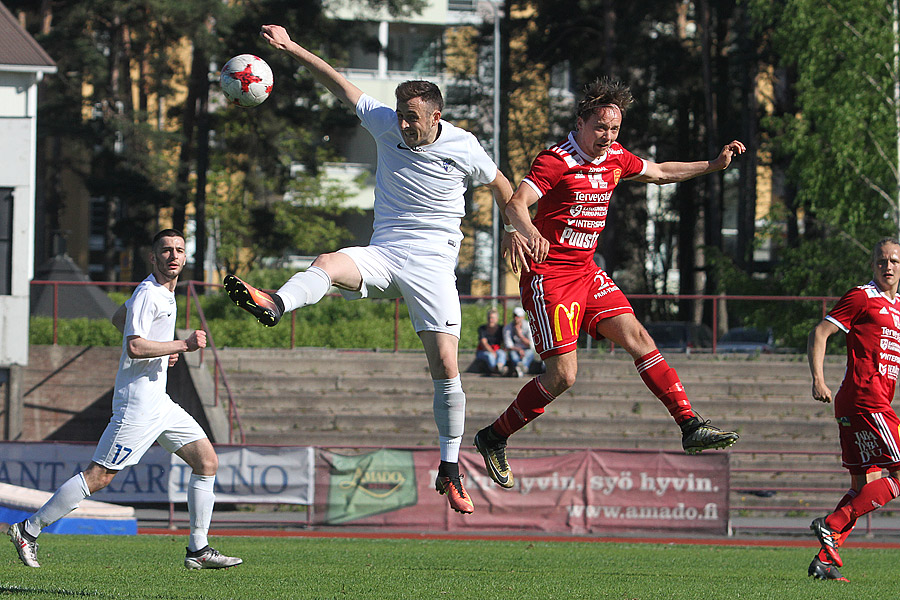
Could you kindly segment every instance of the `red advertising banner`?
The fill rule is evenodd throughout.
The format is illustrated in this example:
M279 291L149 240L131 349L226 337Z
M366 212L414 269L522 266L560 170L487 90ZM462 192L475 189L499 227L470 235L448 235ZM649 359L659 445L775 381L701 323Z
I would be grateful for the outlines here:
M729 454L720 452L691 456L680 453L630 450L616 451L578 451L544 457L522 458L510 457L516 485L508 490L495 485L485 473L480 454L462 451L459 460L465 486L475 505L475 513L466 516L451 511L445 498L433 490L439 456L436 450L406 450L384 449L361 454L320 450L316 462L316 498L313 523L325 525L383 526L429 530L527 530L581 534L616 531L684 531L725 534L728 520Z

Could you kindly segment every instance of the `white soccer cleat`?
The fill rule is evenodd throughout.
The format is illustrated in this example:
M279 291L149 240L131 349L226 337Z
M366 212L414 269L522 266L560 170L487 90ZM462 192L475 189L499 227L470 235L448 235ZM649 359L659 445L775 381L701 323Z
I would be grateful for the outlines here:
M226 568L239 565L243 562L241 558L225 556L218 551L208 546L198 551L192 552L188 549L184 563L187 569L215 569Z
M7 533L11 541L15 545L20 559L26 566L36 568L40 567L36 557L38 545L35 541L31 541L26 538L23 532L22 524L17 523L9 526Z

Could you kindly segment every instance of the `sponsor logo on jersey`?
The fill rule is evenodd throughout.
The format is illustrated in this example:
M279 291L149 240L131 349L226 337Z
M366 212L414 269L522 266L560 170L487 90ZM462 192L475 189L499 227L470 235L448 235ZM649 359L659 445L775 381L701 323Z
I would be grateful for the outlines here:
M608 212L608 205L593 206L587 205L577 204L570 207L569 212L571 217L586 217L584 218L592 217L605 218Z
M588 181L590 182L593 189L605 189L608 187L608 183L604 180L601 174L597 173L589 173L587 176Z
M595 221L591 220L577 219L567 219L567 225L571 227L585 228L594 229L601 229L605 227L605 220Z
M608 154L611 155L616 155L623 154L623 149L619 148L620 149L609 148L608 150Z
M575 201L585 203L597 203L608 202L611 196L612 192L598 193L575 192Z
M597 241L599 236L598 232L589 233L575 230L570 227L566 227L562 232L560 236L560 243L572 247L584 249L591 249L596 247Z
M554 310L554 331L556 341L562 341L563 337L563 331L562 327L564 323L568 323L568 335L572 336L577 335L577 330L579 325L578 320L581 309L579 302L572 302L568 308L562 304L558 304ZM560 318L561 314L564 315L564 320L562 323Z

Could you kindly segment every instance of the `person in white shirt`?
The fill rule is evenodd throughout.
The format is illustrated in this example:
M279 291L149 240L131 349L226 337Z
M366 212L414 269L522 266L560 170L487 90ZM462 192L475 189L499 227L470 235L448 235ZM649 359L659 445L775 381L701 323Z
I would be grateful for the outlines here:
M434 415L439 435L441 460L435 485L437 492L447 495L451 509L470 514L475 508L464 488L458 466L459 448L464 430L465 398L459 377L458 356L461 316L455 271L461 239L460 222L465 213L464 195L467 184L489 186L502 214L513 188L473 135L440 118L444 103L439 87L428 81L407 81L396 87L396 110L363 93L327 63L292 40L283 26L263 25L260 34L272 46L286 52L308 69L315 79L354 111L377 143L374 231L368 246L347 248L319 255L308 270L296 274L273 295L265 293L229 274L223 281L227 292L235 303L252 314L265 326L275 326L284 313L320 301L334 284L346 298L404 298L415 330L423 343L434 388ZM524 242L514 236L504 237L503 249L524 257Z
M195 351L206 346L206 331L196 329L184 340L174 340L176 316L175 287L186 260L184 235L176 229L165 229L154 236L149 259L152 267L151 274L138 285L130 299L113 314L112 321L123 334L122 352L116 377L112 402L112 416L96 448L89 468L66 481L40 509L24 521L10 526L8 532L23 564L38 568L36 539L43 529L69 514L86 498L107 486L122 469L137 463L155 441L184 460L192 469L187 492L190 534L184 565L187 569L224 568L242 564L241 558L225 556L209 546L207 538L215 498L213 489L219 460L210 441L196 420L168 396L166 389L168 368L175 364L181 353Z

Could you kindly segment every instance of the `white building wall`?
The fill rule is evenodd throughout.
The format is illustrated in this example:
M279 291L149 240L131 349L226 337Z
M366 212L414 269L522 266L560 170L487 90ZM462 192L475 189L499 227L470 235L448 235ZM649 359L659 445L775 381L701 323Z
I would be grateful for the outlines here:
M36 150L36 99L39 74L23 72L0 72L0 157L0 188L13 188L13 216L11 294L0 296L0 366L27 365L29 340L29 306L30 294L29 283L34 273L34 193Z

